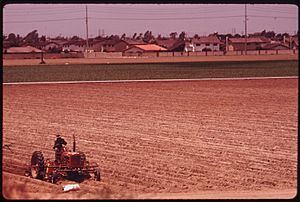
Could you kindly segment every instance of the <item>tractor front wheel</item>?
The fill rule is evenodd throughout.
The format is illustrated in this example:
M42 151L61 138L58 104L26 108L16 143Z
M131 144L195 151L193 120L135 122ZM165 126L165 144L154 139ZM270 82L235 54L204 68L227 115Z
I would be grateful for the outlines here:
M53 173L53 174L50 179L50 182L54 184L55 184L61 179L61 175L57 173Z
M96 181L100 181L101 179L100 173L100 169L99 168L95 170L94 174L94 178Z
M42 152L38 151L35 151L32 155L31 161L31 165L30 169L31 173L31 176L36 179L42 179L46 176L45 175L44 158Z

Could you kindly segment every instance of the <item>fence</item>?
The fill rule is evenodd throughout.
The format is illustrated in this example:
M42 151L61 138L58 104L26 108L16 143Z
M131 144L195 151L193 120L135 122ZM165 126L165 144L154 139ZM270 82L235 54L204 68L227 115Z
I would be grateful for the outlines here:
M88 58L112 58L133 57L171 57L194 56L217 56L244 55L244 51L229 51L225 52L221 51L212 51L208 52L149 52L139 53L127 55L120 52L96 52L88 53ZM247 51L247 55L271 55L298 54L298 49L294 50L252 50ZM41 59L41 53L3 53L3 59ZM82 58L87 57L87 53L44 53L43 56L46 59L71 58Z
M148 52L132 54L131 52L130 56L152 57L172 57L191 56L222 56L229 55L227 56L234 55L245 55L245 51L226 51L228 52L220 51L211 51L207 52ZM294 54L298 54L298 49L296 50L251 50L247 51L247 55L275 55ZM124 55L122 56L126 56L128 55Z
M41 53L6 53L4 54L3 52L3 59L41 59L42 55ZM82 58L84 57L83 53L44 53L43 56L46 59L50 59L67 58Z

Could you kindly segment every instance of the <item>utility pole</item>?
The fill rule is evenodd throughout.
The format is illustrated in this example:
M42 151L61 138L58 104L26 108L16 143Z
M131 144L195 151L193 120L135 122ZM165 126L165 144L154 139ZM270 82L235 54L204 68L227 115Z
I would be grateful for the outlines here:
M86 56L88 59L88 46L89 48L88 39L88 9L86 4Z
M245 3L245 55L247 55L247 6Z

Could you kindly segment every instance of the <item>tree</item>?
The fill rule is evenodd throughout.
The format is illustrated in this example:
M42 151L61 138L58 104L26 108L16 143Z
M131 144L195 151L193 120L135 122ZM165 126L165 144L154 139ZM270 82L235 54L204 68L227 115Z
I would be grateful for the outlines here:
M29 33L24 37L23 41L26 43L32 44L33 45L38 42L39 42L39 38L38 35L37 30L33 30L33 31Z
M138 37L135 39L141 40L143 37L143 33L140 33Z
M16 41L16 35L14 33L10 33L8 36L8 41Z
M240 38L242 36L238 34L238 33L233 36L236 38Z
M143 41L148 43L152 40L154 40L154 35L153 37L151 30L150 32L149 30L145 32L143 37Z
M175 39L176 39L177 35L177 32L173 32L171 33L170 34L170 38Z
M192 37L195 39L199 39L200 38L198 34L196 34Z
M9 40L9 45L12 46L18 46L18 43L16 35L14 33L10 33L7 38L8 42Z
M137 35L137 33L134 33L133 37L131 38L134 39L135 39Z
M183 41L186 39L186 33L183 31L182 31L179 36L179 39Z
M69 40L74 41L78 41L80 38L78 36L74 36Z
M268 31L265 35L265 37L272 39L275 37L275 32L273 31Z
M121 37L121 39L125 39L126 35L124 32Z
M46 36L42 35L40 39L41 42L46 42Z

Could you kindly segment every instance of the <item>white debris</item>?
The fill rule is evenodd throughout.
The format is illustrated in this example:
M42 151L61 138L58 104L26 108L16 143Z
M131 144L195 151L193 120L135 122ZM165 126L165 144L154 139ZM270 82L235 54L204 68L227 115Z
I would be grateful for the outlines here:
M63 191L67 192L68 191L75 190L79 190L80 188L79 184L70 184L68 185L64 185L63 187Z

